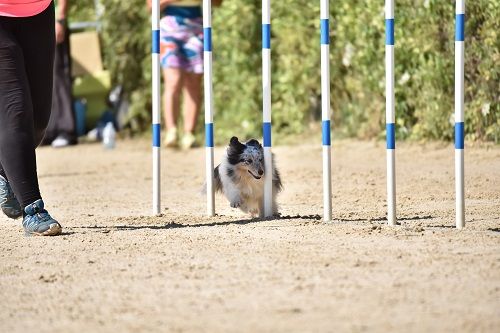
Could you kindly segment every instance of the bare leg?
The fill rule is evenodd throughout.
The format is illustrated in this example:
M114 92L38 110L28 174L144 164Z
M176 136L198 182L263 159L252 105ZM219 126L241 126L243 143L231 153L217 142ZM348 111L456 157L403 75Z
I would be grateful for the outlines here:
M202 74L198 74L186 72L184 74L184 85L183 83L184 91L184 133L193 133L196 127L196 123L200 108L202 95L201 90Z
M164 104L166 125L167 131L173 130L176 128L179 111L180 95L182 84L183 75L181 70L176 68L166 68L163 70L164 78Z

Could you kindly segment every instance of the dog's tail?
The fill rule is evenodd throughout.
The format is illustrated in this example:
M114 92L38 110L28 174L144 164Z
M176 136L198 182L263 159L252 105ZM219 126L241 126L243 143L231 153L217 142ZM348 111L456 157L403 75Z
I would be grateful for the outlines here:
M222 184L219 171L219 166L221 165L218 165L214 170L214 186L215 192L222 192ZM207 193L207 186L206 182L205 182L202 189L201 194L204 195Z
M273 166L273 176L272 181L274 189L277 192L275 193L280 192L283 190L283 185L281 180L280 171L279 173L277 166L276 168L275 156L273 152L272 156Z

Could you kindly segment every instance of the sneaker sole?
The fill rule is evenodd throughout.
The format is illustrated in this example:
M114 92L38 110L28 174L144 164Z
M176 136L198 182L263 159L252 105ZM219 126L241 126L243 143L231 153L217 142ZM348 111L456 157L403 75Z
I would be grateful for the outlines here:
M196 143L194 140L193 142L185 143L181 143L181 149L186 150L188 150L196 147Z
M178 148L178 146L179 146L177 142L165 142L164 145L166 148Z
M26 236L55 236L61 234L62 230L62 228L58 223L54 223L50 225L48 230L45 231L40 233L38 232L30 232L26 231Z

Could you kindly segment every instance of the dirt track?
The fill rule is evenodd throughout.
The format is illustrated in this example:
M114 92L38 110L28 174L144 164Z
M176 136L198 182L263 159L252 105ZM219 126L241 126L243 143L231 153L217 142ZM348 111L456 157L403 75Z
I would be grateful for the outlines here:
M383 143L344 141L335 143L333 153L334 224L324 224L319 219L322 209L320 148L317 144L274 148L286 189L279 198L283 219L268 221L250 220L230 207L224 197L217 197L218 218L206 218L204 199L199 193L203 180L204 149L196 149L188 153L164 151L162 203L167 207L162 217L150 217L151 159L149 141L120 141L115 151L104 151L99 144L59 150L39 149L39 171L41 186L47 205L64 226L64 235L56 238L24 237L19 223L0 216L0 332L136 332L141 331L204 332L364 332L500 332L500 148L466 148L466 230L454 230L454 158L452 145L399 144L397 152L397 183L398 215L402 225L395 228L385 226L385 148Z

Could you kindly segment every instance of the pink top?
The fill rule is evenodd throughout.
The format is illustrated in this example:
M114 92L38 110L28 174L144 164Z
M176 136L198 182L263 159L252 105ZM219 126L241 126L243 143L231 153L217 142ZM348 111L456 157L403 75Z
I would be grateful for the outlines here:
M17 17L27 17L36 15L44 11L50 4L53 0L0 0L0 16Z

